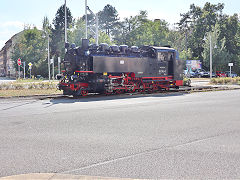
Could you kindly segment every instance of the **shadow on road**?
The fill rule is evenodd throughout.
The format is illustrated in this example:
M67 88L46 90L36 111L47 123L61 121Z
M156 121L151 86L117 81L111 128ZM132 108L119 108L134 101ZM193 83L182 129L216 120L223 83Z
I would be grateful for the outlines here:
M130 94L112 95L108 96L102 95L92 95L83 97L75 98L69 96L68 98L67 96L65 97L55 98L50 100L51 105L64 103L63 104L69 103L82 102L89 102L106 101L116 100L131 99L141 98L150 97L163 97L180 96L187 94L183 92L166 92L168 93L164 93L146 94Z

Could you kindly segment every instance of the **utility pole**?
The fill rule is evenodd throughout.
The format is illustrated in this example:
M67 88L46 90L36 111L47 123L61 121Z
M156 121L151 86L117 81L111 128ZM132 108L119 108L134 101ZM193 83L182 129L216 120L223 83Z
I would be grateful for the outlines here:
M52 59L52 78L54 81L54 59Z
M209 36L210 40L210 78L212 78L212 42L211 31L209 34L210 38Z
M61 59L62 58L58 57L58 74L60 74L61 68L60 70L61 66L60 68Z
M19 74L18 72L19 76L18 78L20 79L20 65L18 65L18 70Z
M24 80L25 78L25 62L23 62L24 71L23 76L24 74Z
M47 34L48 42L48 65L49 79L49 83L50 81L50 75L51 77L50 72L50 55L49 42L49 34Z
M67 13L66 4L66 0L65 1L65 43L67 43Z
M88 11L95 17L95 31L90 28L90 30L94 32L95 36L95 40L97 46L98 44L98 14L97 13L95 14L92 12L88 6L86 6Z
M99 24L98 19L98 14L96 13L95 17L96 15L96 44L98 47L98 22Z
M87 31L88 31L87 24L87 0L85 0L85 35L86 33L85 38L87 39L88 38Z

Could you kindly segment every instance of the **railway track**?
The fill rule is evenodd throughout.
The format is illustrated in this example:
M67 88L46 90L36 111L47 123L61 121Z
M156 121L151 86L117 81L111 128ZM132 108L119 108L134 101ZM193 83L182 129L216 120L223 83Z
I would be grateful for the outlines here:
M170 89L169 91L165 91L147 92L138 92L117 94L107 95L113 97L120 97L125 96L123 97L132 96L150 95L155 94L168 94L180 92L183 93L202 92L210 91L223 90L229 90L240 89L240 85L239 88L233 87L235 88L227 87L208 86L196 86L194 87L182 87L178 89ZM51 98L52 99L66 98L77 99L72 96L66 95L56 94L52 94L54 95L40 95L22 96L4 97L0 97L0 99L8 99L12 98L23 99L41 99L39 100L47 99ZM105 94L102 94L90 93L86 96L82 96L77 98L82 99L94 97L106 97L106 96Z

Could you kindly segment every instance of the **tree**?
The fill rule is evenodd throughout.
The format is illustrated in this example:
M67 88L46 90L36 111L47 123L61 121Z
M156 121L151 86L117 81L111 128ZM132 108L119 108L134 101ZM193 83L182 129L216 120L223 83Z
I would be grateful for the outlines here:
M12 59L14 59L14 60L19 58L26 63L26 65L30 62L32 63L34 68L36 69L37 65L38 64L45 61L46 57L47 54L45 50L46 48L46 42L42 37L42 31L38 30L35 26L34 28L30 29L32 28L25 29L18 42L17 42L13 48ZM32 71L33 76L34 75L41 74L41 75L45 76L45 71ZM17 61L14 61L16 70L18 68ZM26 74L29 74L29 70L27 65L26 68Z
M147 11L139 11L141 12L137 15L133 17L127 18L122 22L121 23L121 28L119 28L119 33L114 33L121 35L114 39L117 41L121 40L121 36L122 36L124 40L123 43L128 45L130 46L134 45L138 46L149 45L153 45L157 46L161 45L165 45L168 43L167 39L167 35L169 31L168 28L166 21L158 19L153 21L148 19L147 16Z
M74 27L73 34L73 41L71 42L74 42L77 46L81 46L82 43L82 39L85 38L85 21L81 18L79 18L79 20L78 18Z
M204 6L203 8L193 5L195 4L190 5L190 9L187 13L183 14L181 14L182 17L179 23L178 23L180 31L181 31L185 34L186 38L185 37L186 41L185 49L191 48L193 58L202 59L203 45L204 42L202 40L206 34L206 33L210 32L215 25L222 13L222 9L224 8L224 4L218 3L217 5L211 4L207 2Z
M51 30L52 28L49 20L48 17L45 16L43 19L43 21L42 30L46 33L50 34L51 32Z
M119 22L118 22L119 20L117 10L116 11L115 7L112 6L108 4L104 7L104 9L98 13L99 15L99 24L101 29L105 31L107 35L110 35L111 33Z
M98 38L99 44L102 43L107 43L109 45L115 44L110 40L110 37L104 32L99 32L99 38L98 36L99 40ZM90 38L90 43L95 44L96 43L95 40L97 40L93 37Z
M51 38L52 40L50 44L51 48L51 54L56 56L57 57L61 56L62 57L63 57L65 52L64 43L65 22L65 9L63 4L57 11L57 12L53 21L53 28L51 29L52 33ZM67 27L68 31L72 28L74 24L73 17L72 17L70 9L67 7Z
M239 67L240 63L239 59L240 51L240 31L238 15L236 14L232 15L234 16L223 15L219 22L220 26L219 40L223 40L223 46L225 51L229 54L228 59L228 60L225 64L228 62L232 62L234 63L233 70L237 71L235 72L240 72Z

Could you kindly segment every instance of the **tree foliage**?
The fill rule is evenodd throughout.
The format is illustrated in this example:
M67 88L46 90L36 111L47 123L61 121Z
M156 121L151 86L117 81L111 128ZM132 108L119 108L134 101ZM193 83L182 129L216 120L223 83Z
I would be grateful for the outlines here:
M63 57L65 51L64 48L64 42L65 26L65 6L63 5L58 9L52 24L53 24L53 28L51 30L51 54L56 56L56 57L60 56ZM66 8L67 12L67 28L68 30L72 28L74 24L73 17L72 17L70 9L68 7Z
M99 15L99 20L100 28L104 30L107 35L110 35L111 33L114 29L118 23L119 18L118 17L118 13L116 9L114 9L116 8L108 4L104 7L104 9L98 13Z
M141 11L137 14L126 18L120 21L116 8L108 4L100 11L96 13L99 17L99 43L118 44L118 45L125 44L129 46L141 46L145 45L160 46L169 45L179 51L181 59L195 59L202 60L204 68L208 70L210 57L209 38L211 34L212 40L212 46L217 46L217 48L213 48L213 66L214 70L228 70L227 62L231 62L235 63L233 69L240 74L240 20L237 14L231 16L223 14L224 4L220 3L214 5L208 2L202 7L192 4L187 12L181 14L181 19L175 28L170 28L168 23L161 19L149 20L147 11ZM64 29L65 25L64 12L64 5L57 10L55 18L51 24L48 18L44 17L42 31L40 31L35 28L26 28L21 38L14 48L13 59L21 57L23 61L34 63L33 73L47 76L47 51L44 50L47 48L47 38L41 38L42 34L46 34L50 35L50 42L51 58L55 56L55 62L58 56L63 57L65 51L64 46ZM81 46L82 39L86 37L85 30L85 15L74 20L72 16L69 8L67 8L67 24L68 42ZM95 34L89 29L95 29L95 18L93 14L88 14L88 38L91 43L95 43Z
M33 65L35 69L43 66L47 64L46 59L47 54L45 50L46 48L46 42L42 37L42 32L35 27L34 28L30 29L32 28L25 29L18 41L15 45L13 49L14 49L12 55L12 59L14 59L15 66L16 70L18 67L17 63L17 59L20 58L26 65L26 74L29 74L29 69L28 64L30 61ZM33 70L33 75L35 75L39 72Z

